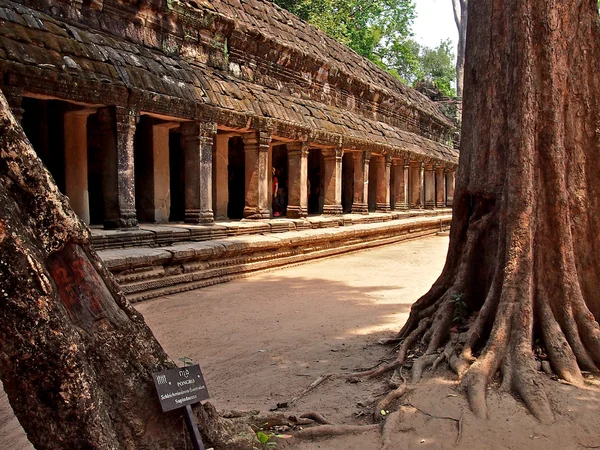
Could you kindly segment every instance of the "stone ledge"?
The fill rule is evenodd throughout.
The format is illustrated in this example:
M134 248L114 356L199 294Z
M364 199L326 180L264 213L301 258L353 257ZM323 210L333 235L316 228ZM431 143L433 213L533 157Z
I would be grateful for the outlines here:
M236 236L200 242L191 241L160 248L139 248L103 250L98 252L109 269L114 274L129 300L135 302L173 293L194 289L228 281L278 267L297 264L316 259L435 234L448 228L451 221L451 213L432 217L415 217L376 223L364 223L358 225L308 229L264 235Z
M96 250L104 250L137 247L161 247L173 245L180 242L195 241L205 241L235 236L292 232L312 229L346 227L361 224L384 222L416 217L433 217L452 213L450 208L432 210L420 210L394 211L390 213L350 214L331 216L312 216L305 219L291 219L287 218L263 220L218 221L210 225L177 223L159 224L140 224L138 229L118 230L107 230L92 226L92 244Z

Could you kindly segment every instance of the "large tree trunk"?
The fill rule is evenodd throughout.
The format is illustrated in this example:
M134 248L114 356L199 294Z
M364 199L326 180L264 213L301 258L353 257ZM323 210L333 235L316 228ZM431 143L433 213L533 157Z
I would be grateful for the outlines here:
M515 391L542 422L554 419L546 394L537 381L539 376L533 347L539 337L541 359L547 358L558 376L575 385L583 384L582 370L597 372L600 362L600 201L599 114L600 38L597 7L595 0L480 0L469 4L462 138L449 251L444 271L428 293L414 304L408 321L399 334L403 341L396 362L366 375L373 376L395 368L404 363L407 349L422 344L423 353L430 354L445 346L444 357L461 378L475 414L485 416L485 391L488 381L500 371L504 388Z
M39 449L169 449L190 447L179 411L161 413L150 373L175 366L162 349L140 315L125 300L114 280L90 246L89 231L70 208L67 199L59 192L10 112L4 96L0 95L0 375L10 402L30 441ZM254 448L251 428L236 428L231 422L220 419L209 404L197 409L200 428L207 442L219 448Z
M452 0L454 17L458 32L457 54L456 67L456 92L458 99L462 98L464 82L464 72L465 56L468 15L468 0Z

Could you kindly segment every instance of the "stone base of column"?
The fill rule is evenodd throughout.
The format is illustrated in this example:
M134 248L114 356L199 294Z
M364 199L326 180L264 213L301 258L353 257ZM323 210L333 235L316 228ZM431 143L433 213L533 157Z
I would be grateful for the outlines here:
M271 215L269 211L265 211L265 210L262 211L255 207L245 207L243 213L244 218L247 219L270 219Z
M308 214L307 207L293 206L288 205L287 208L286 217L291 218L302 218L307 217Z
M186 210L184 220L185 223L214 223L214 214L210 211L190 210Z
M352 206L351 212L357 214L368 214L368 204L364 203L353 203Z
M140 227L137 218L136 211L134 210L132 211L128 211L122 212L121 217L117 218L105 219L103 225L105 229L127 229Z
M398 202L396 203L395 204L395 210L408 210L409 208L408 204L405 202Z
M386 203L377 203L376 206L376 212L384 212L382 213L390 212L391 210L390 205Z
M341 205L324 205L323 208L323 214L328 215L339 215L343 214L343 210Z
M453 200L449 199L448 201L447 199L446 206L447 207L452 207L453 205Z
M431 201L426 201L424 206L426 210L427 209L434 209L435 207L435 202Z

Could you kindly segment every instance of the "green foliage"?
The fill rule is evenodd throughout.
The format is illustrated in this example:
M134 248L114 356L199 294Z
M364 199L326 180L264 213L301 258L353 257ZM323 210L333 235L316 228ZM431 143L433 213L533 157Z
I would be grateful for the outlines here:
M424 81L434 83L439 90L445 95L451 97L455 97L455 91L452 85L455 81L456 73L454 63L454 56L450 39L441 42L438 46L434 48L423 46L412 40L407 41L404 46L409 52L397 52L394 58L387 61L389 69L397 71L400 78L408 84L414 85L420 81Z
M412 0L274 0L275 3L321 29L335 39L351 48L359 54L375 62L383 61L392 47L401 45L411 34L410 28L414 17L414 5Z
M270 440L273 436L277 436L272 433L266 433L262 431L257 431L257 438L264 448L271 448L276 447L277 443L275 442L270 441Z
M185 367L189 365L193 365L193 361L192 358L191 358L184 356L185 357L181 357L177 359L182 362L184 366Z
M452 84L455 79L454 57L449 40L441 42L439 46L432 49L420 45L412 39L411 27L415 16L413 0L273 0L279 5L319 28L338 41L348 46L360 55L369 59L377 65L405 83L412 85L421 80L433 82L444 95L455 96Z

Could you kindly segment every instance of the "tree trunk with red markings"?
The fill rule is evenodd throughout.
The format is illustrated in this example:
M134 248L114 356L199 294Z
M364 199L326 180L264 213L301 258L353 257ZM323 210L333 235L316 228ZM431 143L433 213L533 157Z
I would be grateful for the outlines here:
M89 231L74 213L37 156L10 112L4 96L0 95L0 375L10 402L29 439L37 449L171 449L191 447L180 412L161 413L151 376L152 372L175 367L154 337L141 316L126 301L114 280L90 246ZM221 449L259 448L251 428L239 422L219 418L211 404L196 409L200 429L207 443Z
M486 411L485 392L488 382L500 373L503 387L517 393L540 421L554 420L546 394L540 385L534 346L537 339L556 375L575 385L583 384L582 370L597 372L600 365L600 116L600 38L597 5L594 0L482 0L469 2L462 137L449 251L443 273L428 292L413 305L409 319L399 334L403 341L396 362L366 375L376 375L403 365L407 350L418 345L427 356L445 347L443 356L462 379L474 412L483 417Z

